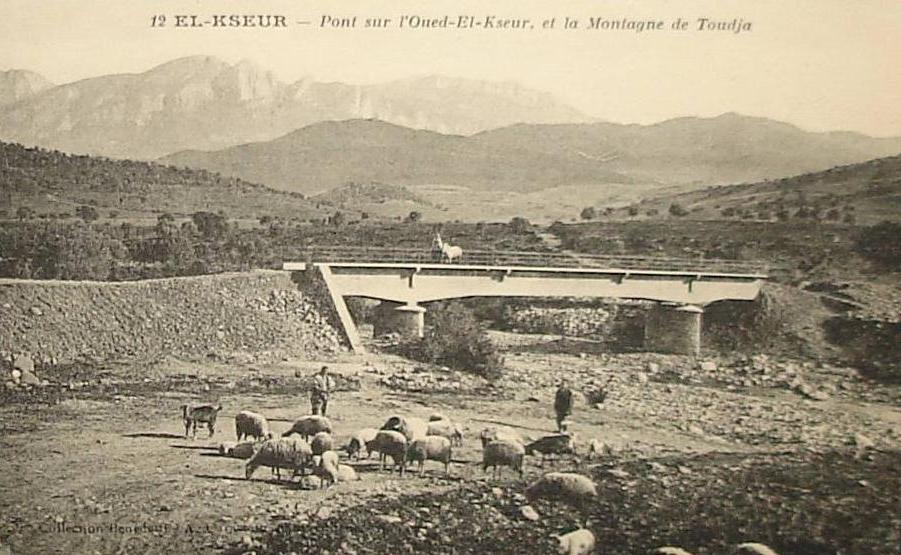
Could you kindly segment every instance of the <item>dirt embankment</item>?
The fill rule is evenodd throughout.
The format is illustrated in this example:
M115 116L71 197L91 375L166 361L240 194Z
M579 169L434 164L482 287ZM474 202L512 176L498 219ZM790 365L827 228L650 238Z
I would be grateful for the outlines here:
M337 332L317 309L317 301L299 289L287 272L256 271L247 273L115 283L0 280L0 354L27 353L40 364L131 359L152 359L167 356L195 359L209 357L223 358L242 355L260 357L333 351L341 348Z

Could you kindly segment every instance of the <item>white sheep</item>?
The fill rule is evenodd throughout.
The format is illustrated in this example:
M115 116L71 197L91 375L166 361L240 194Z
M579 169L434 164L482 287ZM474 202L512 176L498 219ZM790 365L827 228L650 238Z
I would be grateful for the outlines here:
M557 553L560 555L588 555L593 552L595 545L595 535L589 530L582 528L562 535L555 534L551 536L558 541Z
M338 472L338 480L343 482L360 480L360 478L353 467L343 464L339 464L337 468Z
M338 455L334 451L328 450L315 457L318 461L314 464L313 473L320 477L320 488L326 487L326 482L330 486L339 480L339 460Z
M738 553L746 553L750 555L778 555L775 551L763 544L754 542L748 542L737 545Z
M488 467L493 467L494 475L496 479L498 477L499 467L506 466L518 472L521 477L523 473L523 463L525 455L525 450L523 445L519 442L505 439L500 439L488 442L483 451L483 472L486 472Z
M462 430L459 425L447 419L440 420L429 420L427 428L427 436L442 436L448 438L455 446L462 446L463 440L463 435Z
M282 437L268 440L262 443L251 458L247 461L245 476L248 480L259 466L267 466L274 469L280 481L280 469L292 469L295 474L307 466L312 458L312 451L308 443L302 439Z
M358 459L360 451L366 449L366 444L374 439L379 430L372 428L363 428L352 435L345 449L349 457L353 459ZM367 459L371 453L369 453L367 449Z
M514 441L524 445L523 439L521 435L511 429L504 427L491 427L483 429L480 434L480 438L483 448L486 447L489 442L496 440L501 440Z
M245 438L264 439L272 439L273 434L270 432L268 422L264 416L250 411L241 411L235 415L235 428L238 442Z
M679 547L669 546L663 546L665 547L660 547L651 552L654 555L692 555L692 554Z
M313 455L320 455L327 451L331 451L333 448L334 442L330 433L322 431L314 435L310 443Z
M407 439L402 432L391 430L380 430L372 441L368 442L366 446L369 452L375 451L379 452L380 470L384 470L384 464L387 456L391 456L395 466L400 466L400 475L403 476L405 472L406 457L408 444Z
M309 440L310 437L320 432L332 432L332 428L329 418L318 415L312 415L303 417L297 420L288 431L283 434L283 438L294 434L298 434L302 436L304 440Z
M529 500L534 500L539 498L554 501L560 501L573 504L580 504L597 497L597 489L595 483L589 478L580 474L559 472L546 473L539 479L526 489L526 495Z
M408 441L428 435L428 424L424 419L413 417L406 418L402 416L395 415L389 418L381 428L381 430L397 431L403 434Z
M434 435L429 435L425 437L413 440L407 450L407 462L419 462L419 474L422 475L424 468L424 462L427 460L432 460L444 463L445 470L445 474L449 475L449 467L452 456L452 448L451 441L446 437Z

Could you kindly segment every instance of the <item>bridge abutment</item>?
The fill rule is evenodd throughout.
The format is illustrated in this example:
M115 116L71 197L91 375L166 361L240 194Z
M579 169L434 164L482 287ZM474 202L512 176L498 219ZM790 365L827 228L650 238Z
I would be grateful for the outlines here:
M374 330L374 334L378 336L390 333L396 333L405 338L421 338L424 334L424 316L427 309L415 304L401 304L383 300L376 308L377 315Z
M703 309L692 305L679 306L668 303L659 303L648 313L645 328L644 346L647 350L657 352L698 356L700 352Z

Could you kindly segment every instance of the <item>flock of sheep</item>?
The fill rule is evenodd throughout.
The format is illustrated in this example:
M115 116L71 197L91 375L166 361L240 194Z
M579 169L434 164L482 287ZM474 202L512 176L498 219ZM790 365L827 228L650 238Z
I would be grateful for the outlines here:
M338 450L343 450L349 459L369 458L373 453L379 453L379 469L384 470L387 459L391 458L392 472L396 469L402 477L409 463L417 463L420 476L426 461L443 463L445 474L449 474L454 447L463 445L463 430L459 424L440 414L432 414L428 420L412 417L390 416L380 429L366 428L355 431L344 446L336 448L331 421L327 417L316 415L302 417L277 438L263 415L249 411L241 411L235 416L236 444L220 444L220 454L246 460L245 478L249 479L260 466L270 467L280 481L282 469L291 472L289 479L309 472L320 479L320 489L337 483L360 479L352 466L340 462ZM525 455L540 455L542 467L547 457L569 455L579 464L575 433L552 434L527 442L514 430L504 427L488 427L480 432L483 473L491 468L497 478L501 468L506 467L522 476ZM568 504L580 509L598 496L596 485L590 478L574 472L547 472L525 489L525 495L531 502L537 499ZM595 551L596 537L587 528L580 528L565 534L552 536L558 543L558 553L564 555L586 555ZM206 423L212 437L219 407L204 406L184 411L186 433L198 423ZM746 542L738 547L740 552L761 555L776 555L766 545ZM592 439L585 450L586 458L610 452L601 442ZM661 547L653 552L662 555L691 555L678 547Z
M374 452L379 454L379 469L383 471L390 456L392 471L397 470L402 477L410 464L417 464L420 476L427 461L443 463L445 475L449 474L454 448L463 445L463 430L459 424L440 414L433 414L427 419L394 415L387 419L380 429L366 428L354 432L343 447L336 447L331 420L324 416L314 415L300 418L284 433L277 438L263 415L249 411L241 411L235 416L236 444L220 444L220 454L246 460L245 476L248 480L259 467L270 467L280 481L282 471L291 471L290 478L309 472L319 478L321 488L329 487L335 483L360 479L353 467L340 462L338 450L343 450L349 459L369 458ZM576 455L575 434L553 434L528 442L510 428L488 427L480 433L483 473L491 468L496 478L502 468L506 467L522 476L525 455L541 455L542 465L548 456ZM545 474L526 489L526 495L530 500L543 499L572 504L583 503L597 496L596 486L591 479L577 473L551 472ZM559 544L559 554L580 555L592 552L596 540L588 529L579 529L567 534L554 536ZM598 442L591 442L588 451L589 456L601 450Z

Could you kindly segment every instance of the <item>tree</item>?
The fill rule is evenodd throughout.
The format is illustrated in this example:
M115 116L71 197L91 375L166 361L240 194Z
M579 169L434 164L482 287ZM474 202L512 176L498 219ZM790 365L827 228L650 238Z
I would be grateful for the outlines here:
M200 233L207 239L219 239L224 237L229 231L228 221L223 213L213 213L205 211L197 211L192 216L192 220Z
M76 208L76 215L80 218L87 223L90 223L97 220L99 217L98 211L92 206L83 205Z
M670 215L677 217L683 217L689 214L689 211L683 206L679 203L673 202L675 203L670 204L668 211Z
M630 206L627 208L627 212L628 216L633 217L638 215L639 214L639 210L637 206Z
M452 302L431 308L427 317L428 324L424 338L406 346L405 350L414 358L471 372L492 379L500 377L503 369L503 360L488 336L483 326L466 306L458 302Z
M901 269L901 223L883 221L878 224L863 229L855 240L855 247L858 252L882 268L893 271Z
M344 213L340 211L336 211L329 219L329 223L334 226L338 227L343 226L346 222L346 217Z
M592 206L588 206L581 211L580 216L583 220L592 220L597 218L597 213L596 209Z
M531 227L531 224L527 218L517 216L511 219L509 223L510 228L515 232L520 233L526 231Z
M421 212L415 210L410 212L407 216L406 221L409 223L414 223L418 222L422 219L422 215Z

